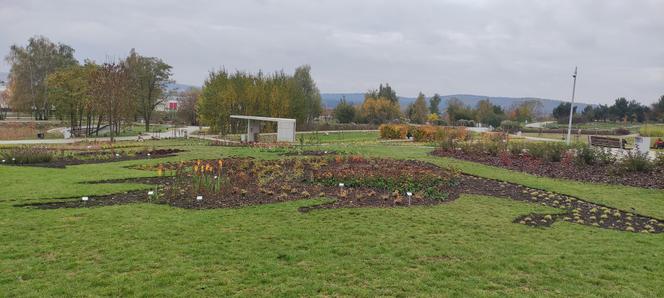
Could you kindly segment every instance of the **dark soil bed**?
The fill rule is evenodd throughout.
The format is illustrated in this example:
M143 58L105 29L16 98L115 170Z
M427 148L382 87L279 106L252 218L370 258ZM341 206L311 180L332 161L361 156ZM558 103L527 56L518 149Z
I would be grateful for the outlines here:
M281 155L288 156L319 156L332 155L336 155L340 154L336 151L318 150L306 150L304 151L290 151L283 154Z
M543 205L560 209L560 212L548 214L528 214L517 217L513 222L536 227L547 227L559 220L572 223L631 232L654 233L664 232L664 221L638 214L636 210L626 211L588 202L578 198L531 188L520 185L467 175L451 173L432 164L415 161L401 161L382 159L361 159L336 157L332 158L310 158L309 162L299 164L296 159L272 161L257 161L250 159L228 159L223 161L224 176L231 177L232 184L225 184L219 192L207 192L182 185L182 180L191 178L179 176L184 168L190 168L191 163L158 165L160 171L175 171L175 176L100 181L95 183L141 183L155 185L154 189L91 197L85 202L78 198L57 202L17 205L21 207L30 207L43 209L93 207L141 202L163 204L177 207L197 209L230 208L290 201L312 198L330 198L331 201L317 205L299 208L302 213L322 209L362 207L399 207L435 205L455 200L462 193L484 195ZM436 182L436 191L418 189L417 183L424 185ZM415 190L410 197L402 190L398 189L404 185ZM302 168L302 175L282 175ZM193 166L208 165L212 162L196 162ZM339 187L337 181L345 181L344 187ZM403 174L410 178L401 181ZM148 191L154 191L154 195L149 195ZM202 200L195 199L202 194Z
M511 156L507 159L487 154L467 154L461 151L452 151L437 149L431 153L436 156L450 157L458 159L481 163L487 165L518 171L524 172L538 176L573 180L586 182L610 184L617 184L636 187L664 189L664 169L660 168L646 173L636 172L630 172L616 169L612 166L602 165L578 165L574 163L550 162L531 158L527 156Z
M151 158L157 158L170 157L174 156L178 153L186 151L179 149L156 149L149 151L140 151L133 153L120 152L119 150L116 156L109 152L90 151L78 152L74 157L56 158L50 162L44 163L22 164L13 164L9 163L6 165L21 166L43 167L54 168L65 168L66 166L88 164L93 164L113 162L144 159ZM104 158L100 158L97 156L104 156Z

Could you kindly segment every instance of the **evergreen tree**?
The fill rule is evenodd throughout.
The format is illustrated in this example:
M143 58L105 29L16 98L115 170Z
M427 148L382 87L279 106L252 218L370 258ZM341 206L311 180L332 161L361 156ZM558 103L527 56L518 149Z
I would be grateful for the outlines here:
M335 108L333 112L334 113L334 117L341 123L347 123L351 122L355 119L356 115L356 110L354 106L350 104L346 101L345 97L343 97Z
M430 100L429 111L433 114L440 114L440 110L439 107L440 103L442 100L439 94L436 93Z

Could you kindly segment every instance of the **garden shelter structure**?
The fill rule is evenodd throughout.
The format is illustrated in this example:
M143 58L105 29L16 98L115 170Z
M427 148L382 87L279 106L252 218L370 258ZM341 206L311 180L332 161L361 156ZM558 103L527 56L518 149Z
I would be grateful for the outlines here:
M279 118L256 116L234 115L229 116L234 119L242 119L247 120L247 132L243 141L249 142L253 142L256 140L256 136L260 133L260 121L277 122L277 142L295 142L296 124L296 119L284 118Z

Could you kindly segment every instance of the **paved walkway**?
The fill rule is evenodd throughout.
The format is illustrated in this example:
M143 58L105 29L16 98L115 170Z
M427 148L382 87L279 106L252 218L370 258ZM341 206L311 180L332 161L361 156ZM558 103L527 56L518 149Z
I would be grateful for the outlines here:
M551 123L555 123L555 121L545 121L543 122L536 122L530 123L525 125L525 127L530 128L542 128L547 124Z
M39 139L17 140L4 140L0 141L0 145L9 145L32 144L65 144L88 141L89 142L106 142L110 141L110 137L99 137L95 138L86 138L54 139ZM204 137L193 134L200 129L198 126L186 126L188 127L169 128L168 131L159 133L144 133L140 135L144 140L148 140L154 137L157 138L171 138L176 135L175 130L186 131L189 137L197 137L206 138ZM125 137L116 137L115 141L135 141L139 139L139 136L129 136Z

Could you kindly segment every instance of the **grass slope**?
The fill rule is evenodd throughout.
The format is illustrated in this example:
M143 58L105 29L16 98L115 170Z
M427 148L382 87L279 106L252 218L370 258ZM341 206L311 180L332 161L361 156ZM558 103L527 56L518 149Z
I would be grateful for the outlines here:
M76 166L60 169L0 166L0 267L0 294L8 296L230 296L305 296L322 295L365 296L507 296L664 296L664 235L646 235L607 230L566 223L556 223L552 228L540 229L511 223L516 216L527 213L556 211L542 206L497 198L465 195L456 201L432 207L377 209L368 208L323 210L304 214L298 212L297 207L318 202L310 200L237 209L185 210L161 205L141 204L84 209L35 210L11 206L41 199L117 192L146 186L122 184L78 184L83 181L155 175L149 172L126 169L129 165L161 162L153 160ZM428 148L365 143L364 137L360 143L338 143L320 148L352 151L368 155L425 160L473 174L571 194L621 208L635 207L639 212L664 218L664 191L589 184L542 178L457 160L428 156ZM260 158L279 158L276 154L254 149L202 146L200 142L164 141L153 144L190 150L173 160L242 155Z

